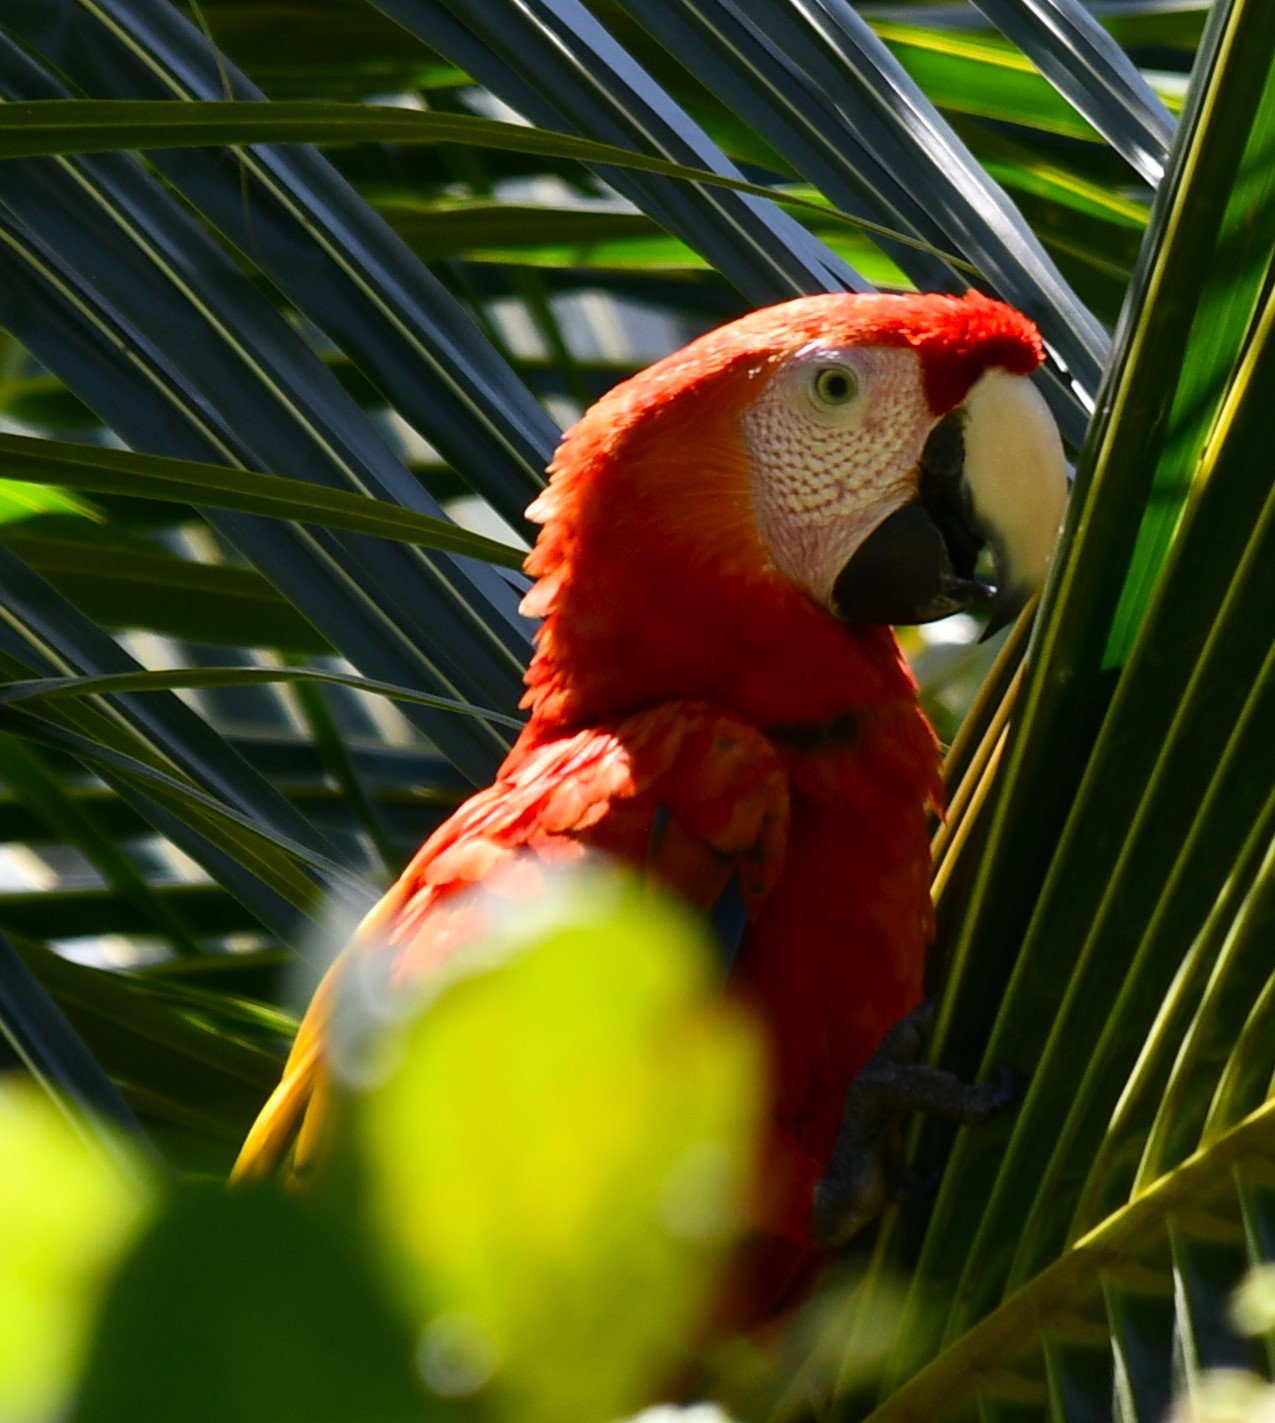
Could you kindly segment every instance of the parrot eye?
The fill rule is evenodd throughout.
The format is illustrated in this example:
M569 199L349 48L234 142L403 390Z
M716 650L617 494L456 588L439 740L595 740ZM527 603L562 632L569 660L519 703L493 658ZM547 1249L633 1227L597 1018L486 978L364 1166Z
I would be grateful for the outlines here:
M837 365L822 367L815 372L813 386L816 403L825 407L845 406L854 400L859 390L859 378L854 370L846 366Z

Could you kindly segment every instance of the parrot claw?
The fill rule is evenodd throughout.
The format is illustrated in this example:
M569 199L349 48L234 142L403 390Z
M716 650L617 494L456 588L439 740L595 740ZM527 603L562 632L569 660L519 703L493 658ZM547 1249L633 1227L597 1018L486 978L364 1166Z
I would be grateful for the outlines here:
M890 1202L912 1201L930 1193L937 1185L942 1172L913 1173L902 1162L902 1128L907 1114L919 1111L944 1120L980 1125L1003 1111L1018 1096L1019 1082L1014 1072L1001 1066L988 1083L968 1084L951 1073L919 1062L927 1046L936 1009L931 999L892 1028L848 1087L838 1137L829 1168L815 1189L811 1234L815 1243L827 1249L841 1246Z

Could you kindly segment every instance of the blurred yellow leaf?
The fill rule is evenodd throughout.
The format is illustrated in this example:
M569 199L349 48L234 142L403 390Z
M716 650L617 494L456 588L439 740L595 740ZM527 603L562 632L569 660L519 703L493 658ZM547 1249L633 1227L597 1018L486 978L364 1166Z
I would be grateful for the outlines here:
M609 1420L651 1399L684 1362L713 1305L721 1264L741 1224L760 1116L762 1057L757 1029L720 996L715 965L698 926L677 909L609 875L571 880L511 916L478 951L467 954L410 1031L402 1062L361 1109L362 1138L372 1177L372 1208L388 1259L423 1331L417 1364L435 1393L460 1397L483 1390L501 1416L523 1419Z
M1237 1290L1232 1302L1232 1320L1236 1328L1245 1335L1255 1336L1275 1332L1275 1264L1266 1263L1251 1269Z
M10 1164L0 1174L0 1418L15 1423L58 1417L78 1378L101 1293L114 1266L134 1237L153 1200L140 1163L134 1176L125 1175L114 1155L109 1158L80 1137L44 1094L28 1084L0 1085L0 1159Z

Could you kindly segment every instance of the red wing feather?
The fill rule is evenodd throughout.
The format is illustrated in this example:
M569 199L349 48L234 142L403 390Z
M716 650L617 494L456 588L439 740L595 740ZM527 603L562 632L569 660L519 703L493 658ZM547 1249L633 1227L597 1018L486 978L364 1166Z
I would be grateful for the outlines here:
M588 850L600 851L643 871L697 907L709 909L735 874L750 910L760 903L780 875L786 844L789 807L787 776L771 743L757 729L706 703L667 703L615 723L538 745L520 743L507 759L494 785L472 797L425 843L401 876L363 922L352 944L333 967L303 1021L281 1083L248 1137L235 1169L235 1178L262 1177L277 1166L304 1115L295 1161L308 1154L326 1093L322 1051L343 964L350 953L391 954L390 976L396 983L420 981L456 949L480 935L496 900L518 900L535 893L543 884L542 865L580 858ZM490 894L461 896L479 887Z

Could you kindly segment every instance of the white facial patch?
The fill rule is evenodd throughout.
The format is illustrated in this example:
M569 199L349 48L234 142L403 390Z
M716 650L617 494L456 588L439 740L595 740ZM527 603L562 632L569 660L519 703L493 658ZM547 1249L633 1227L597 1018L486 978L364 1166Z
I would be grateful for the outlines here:
M751 457L752 493L759 529L780 572L820 603L828 607L835 578L861 543L884 518L915 496L918 463L926 439L936 420L925 395L920 359L912 349L838 347L815 342L799 350L776 370L757 400L741 416L742 435Z

